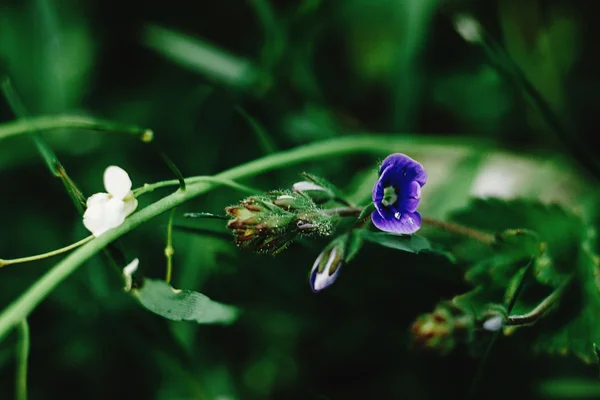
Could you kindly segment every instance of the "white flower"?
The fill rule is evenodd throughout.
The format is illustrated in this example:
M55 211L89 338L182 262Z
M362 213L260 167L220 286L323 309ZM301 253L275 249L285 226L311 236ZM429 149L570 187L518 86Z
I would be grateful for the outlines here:
M91 231L93 235L97 237L110 229L117 227L122 224L127 216L134 212L137 207L138 203L131 190L132 183L126 171L116 166L109 166L104 173L104 182L105 188L108 193L97 193L88 198L87 203L87 209L84 214L83 219L84 226Z

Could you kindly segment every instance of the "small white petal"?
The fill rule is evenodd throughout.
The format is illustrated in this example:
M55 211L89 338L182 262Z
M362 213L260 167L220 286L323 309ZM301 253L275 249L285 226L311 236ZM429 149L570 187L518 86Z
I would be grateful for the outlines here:
M293 183L292 190L293 190L297 192L304 191L316 190L317 191L322 191L327 190L322 187L312 182L305 181L301 181L294 184Z
M483 327L485 330L492 331L496 331L503 327L504 320L502 316L496 316L487 320L483 323Z
M132 276L137 270L139 263L139 259L135 258L132 262L127 265L123 270L123 274L125 281L125 290L127 291L131 290L132 282Z
M110 166L105 170L104 177L104 184L106 189L108 193L119 200L123 200L131 190L132 183L126 171L119 167L115 166Z

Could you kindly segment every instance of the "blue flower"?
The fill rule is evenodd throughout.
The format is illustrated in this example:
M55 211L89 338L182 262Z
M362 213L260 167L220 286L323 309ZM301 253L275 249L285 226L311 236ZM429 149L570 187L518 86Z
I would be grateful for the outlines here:
M397 234L411 234L417 231L421 225L421 215L416 211L420 201L421 191L427 180L427 172L418 162L403 154L398 153L388 156L383 162L379 171L379 178L373 188L372 197L376 210L372 214L373 224L380 230Z

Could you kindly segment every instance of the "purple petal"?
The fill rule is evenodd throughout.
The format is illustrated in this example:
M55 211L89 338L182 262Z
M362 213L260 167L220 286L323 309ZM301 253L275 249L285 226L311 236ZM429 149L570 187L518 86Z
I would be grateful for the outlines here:
M410 212L400 213L393 210L387 209L382 211L384 213L374 212L372 214L372 222L377 228L383 231L398 234L411 234L419 230L421 223L421 215L417 212Z
M389 156L384 160L379 170L380 176L379 180L386 186L394 185L395 186L401 186L402 182L411 181L416 181L422 186L426 185L427 177L427 173L420 163L405 155L400 153L396 153Z
M411 181L401 189L400 193L400 197L397 202L396 207L400 210L410 212L415 212L417 209L420 201L421 193L421 187L419 183L415 181Z
M372 197L373 202L377 210L377 211L381 213L382 207L382 202L384 195L384 188L381 179L378 179L375 183L373 188Z

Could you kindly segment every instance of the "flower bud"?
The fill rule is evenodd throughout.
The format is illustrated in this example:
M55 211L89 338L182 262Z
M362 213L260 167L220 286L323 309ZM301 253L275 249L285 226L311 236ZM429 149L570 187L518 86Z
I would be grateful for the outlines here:
M485 312L483 312L479 321L480 326L485 330L493 332L497 331L503 328L507 317L507 312L506 308L502 305L498 304L490 304Z
M342 235L331 242L321 253L316 260L312 268L309 279L312 290L316 293L333 284L337 278L341 270L344 260L347 235Z
M494 332L502 328L504 324L504 318L501 316L495 316L486 320L483 324L483 328L486 330Z
M475 18L470 15L466 14L459 14L454 17L454 26L459 35L463 38L466 42L474 44L482 42L482 29L480 24Z
M329 189L318 185L312 182L308 181L303 181L295 183L291 188L295 192L305 194L315 202L315 204L322 204L326 202L335 198L335 194Z
M413 341L414 344L424 348L437 351L442 354L446 354L452 350L458 343L470 341L473 335L474 327L474 322L472 316L456 306L449 302L444 302L439 304L432 313L419 316L410 329L414 336Z
M312 201L292 192L272 192L262 196L251 196L241 201L239 205L230 206L225 209L226 213L233 218L227 224L227 228L232 229L236 243L241 247L245 247L257 252L275 254L282 250L298 235L328 235L331 231L331 216L316 207Z

